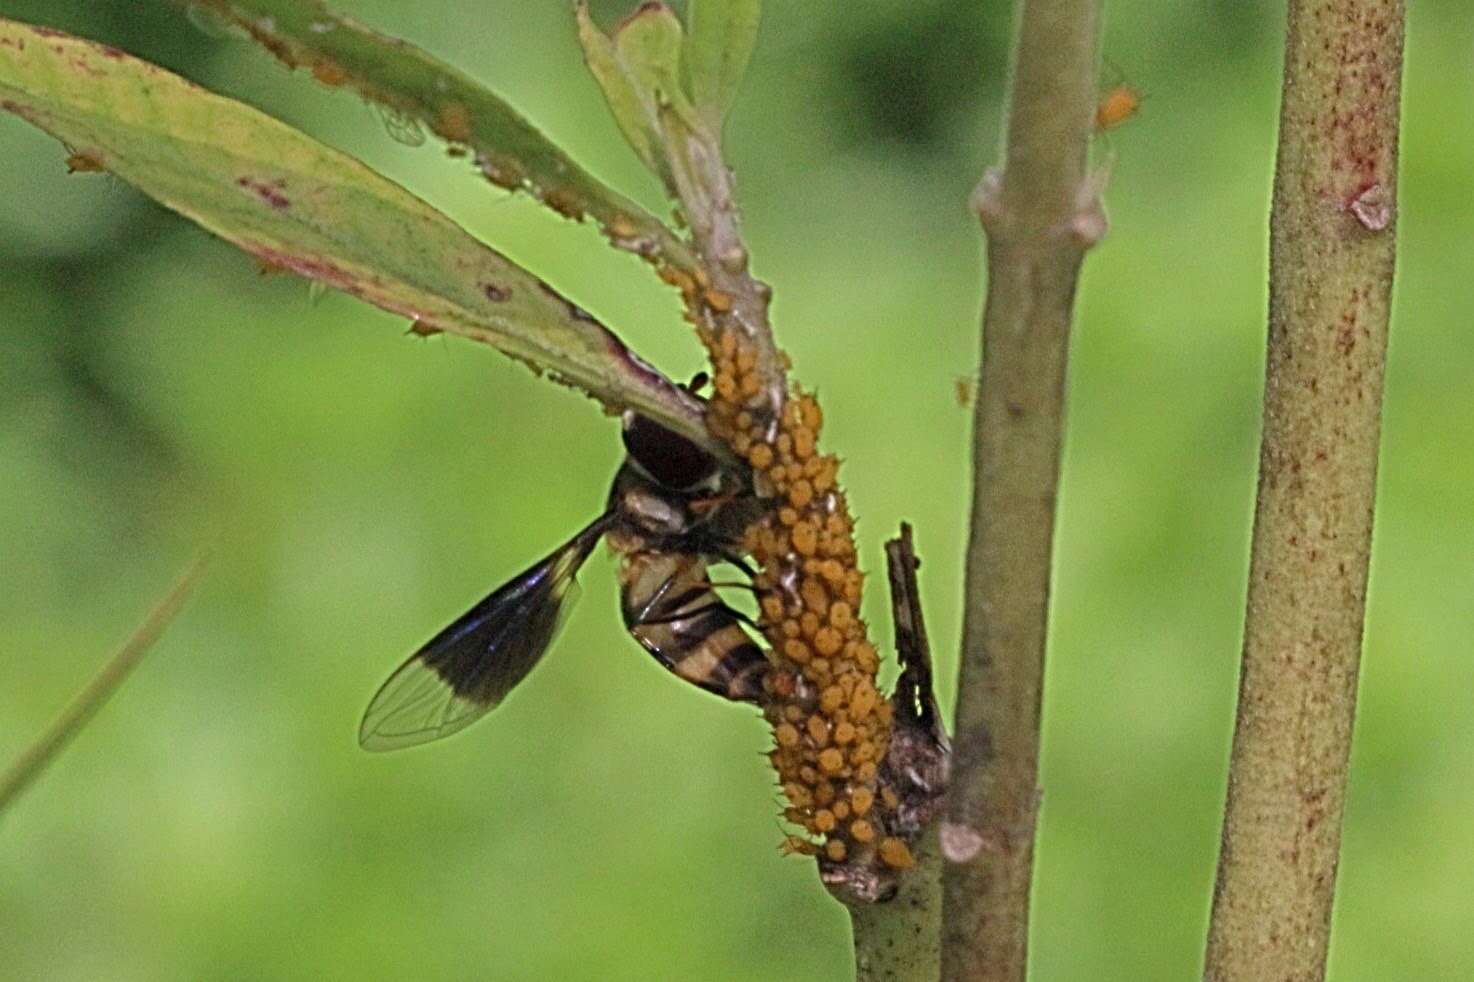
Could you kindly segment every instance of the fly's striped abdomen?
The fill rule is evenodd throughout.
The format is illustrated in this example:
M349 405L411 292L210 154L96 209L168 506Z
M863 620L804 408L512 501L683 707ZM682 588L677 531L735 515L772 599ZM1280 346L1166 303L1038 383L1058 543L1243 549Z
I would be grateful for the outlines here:
M762 650L742 627L740 615L723 602L709 580L706 563L697 555L678 553L640 551L626 554L620 570L622 611L629 632L666 667L679 676L711 692L735 701L755 701L761 693L762 679L768 663Z

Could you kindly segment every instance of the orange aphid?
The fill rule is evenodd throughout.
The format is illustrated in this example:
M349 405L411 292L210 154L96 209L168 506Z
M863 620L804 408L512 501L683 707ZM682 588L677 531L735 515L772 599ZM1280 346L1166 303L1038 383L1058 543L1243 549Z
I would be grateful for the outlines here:
M827 744L829 736L829 729L827 721L821 716L816 714L810 717L805 725L811 742L816 746L822 748Z
M1095 113L1095 127L1098 133L1118 127L1133 117L1140 108L1142 97L1140 91L1125 83L1119 83L1106 91L1099 101Z
M795 638L785 640L782 647L783 653L792 661L798 664L805 664L811 660L812 654L808 646L802 641Z
M691 277L685 273L671 266L662 265L657 268L657 275L664 282L676 288L684 294L694 293L695 285Z
M806 521L801 521L794 526L791 535L793 547L801 556L812 556L817 546L818 531L814 525Z
M442 105L437 112L434 127L435 132L447 140L464 143L470 139L472 129L470 113L466 106L458 102L449 102Z
M624 216L615 216L606 226L607 232L612 236L618 239L631 239L637 234L638 230L631 220ZM664 267L661 271L664 280Z
M313 76L320 82L329 86L339 86L348 80L348 73L341 65L329 59L324 59L313 64L312 69Z
M570 187L555 187L549 189L542 194L541 199L544 204L564 217L574 221L583 221L584 212L579 194Z
M827 610L829 605L828 594L821 581L815 578L806 578L802 581L799 593L801 598L815 616L814 624L817 633L819 623L818 616ZM834 651L824 651L823 654L832 654Z
M443 333L443 329L437 327L431 324L416 319L411 324L405 333L420 338L428 338Z
M843 640L839 631L832 627L826 626L817 631L814 640L814 647L822 656L830 656L835 654L840 650Z
M65 162L69 174L78 173L97 173L106 171L105 164L97 155L84 151L70 153Z
M906 844L898 838L888 836L879 843L878 852L882 861L888 866L898 869L905 869L915 865L915 859Z

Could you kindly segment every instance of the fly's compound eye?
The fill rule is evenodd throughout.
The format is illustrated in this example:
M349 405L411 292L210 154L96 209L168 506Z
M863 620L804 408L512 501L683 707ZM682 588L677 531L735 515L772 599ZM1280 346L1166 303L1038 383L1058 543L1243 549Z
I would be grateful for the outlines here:
M627 452L634 463L651 478L665 487L677 490L690 490L709 481L718 470L718 460L694 442L644 417L631 413L625 413L622 436Z

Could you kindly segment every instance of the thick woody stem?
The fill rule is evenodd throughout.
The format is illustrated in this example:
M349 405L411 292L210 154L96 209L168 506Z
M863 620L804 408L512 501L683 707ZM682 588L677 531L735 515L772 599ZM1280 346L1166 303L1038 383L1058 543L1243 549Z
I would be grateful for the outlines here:
M1289 11L1284 85L1271 231L1270 303L1262 447L1237 718L1205 973L1210 980L1316 980L1324 978L1360 655L1371 535L1390 294L1394 271L1397 156L1404 11L1400 0L1291 0Z

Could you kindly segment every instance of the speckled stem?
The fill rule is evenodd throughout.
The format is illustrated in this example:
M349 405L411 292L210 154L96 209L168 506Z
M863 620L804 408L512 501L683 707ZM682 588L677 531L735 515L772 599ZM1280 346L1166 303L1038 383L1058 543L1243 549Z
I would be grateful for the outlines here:
M981 383L975 409L974 490L966 571L966 603L951 786L940 834L944 868L943 979L954 980L1021 980L1025 978L1031 869L1039 795L1037 783L1041 696L1052 539L1064 417L1064 382L1073 302L1083 253L1106 231L1094 181L1086 175L1086 157L1096 109L1097 0L1021 0L1006 148L1002 170L985 176L973 199L987 236L988 291L983 322Z
M1270 300L1263 432L1240 688L1220 857L1206 957L1206 979L1308 982L1324 978L1354 712L1371 536L1390 295L1394 272L1398 126L1405 9L1399 0L1292 0L1289 7L1284 86L1271 229Z
M856 963L856 982L937 982L940 958L941 889L940 885L941 863L936 830L935 825L924 834L915 850L916 866L900 878L898 895L884 903L848 907L851 917Z

